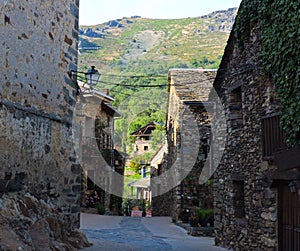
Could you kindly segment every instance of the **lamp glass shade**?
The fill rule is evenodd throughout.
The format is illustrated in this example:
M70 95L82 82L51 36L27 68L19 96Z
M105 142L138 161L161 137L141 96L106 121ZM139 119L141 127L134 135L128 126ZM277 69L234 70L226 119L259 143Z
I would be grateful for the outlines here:
M291 193L295 193L296 191L296 183L293 181L291 181L288 186L289 186Z
M97 85L99 77L100 77L100 75L98 71L98 70L95 69L95 66L92 66L92 68L88 70L89 71L85 74L86 80L86 84L91 85Z

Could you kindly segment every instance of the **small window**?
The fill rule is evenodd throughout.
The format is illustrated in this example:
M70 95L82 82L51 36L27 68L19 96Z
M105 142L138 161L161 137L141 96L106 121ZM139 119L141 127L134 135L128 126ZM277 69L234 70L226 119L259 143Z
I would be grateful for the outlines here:
M157 174L158 176L162 174L162 164L158 164Z
M148 151L148 146L144 146L144 151Z
M231 126L234 127L238 127L243 124L242 102L242 90L241 86L236 88L229 93L229 106L230 114Z
M280 119L279 115L272 115L274 116L270 116L262 118L262 148L263 158L266 159L272 159L275 153L282 150L286 149L286 147L284 135L283 131L280 126Z
M244 191L244 181L233 181L233 192L234 196L233 197L233 201L234 213L236 218L244 218L245 216L245 210Z
M106 135L106 148L109 149L110 147L110 139L109 135Z

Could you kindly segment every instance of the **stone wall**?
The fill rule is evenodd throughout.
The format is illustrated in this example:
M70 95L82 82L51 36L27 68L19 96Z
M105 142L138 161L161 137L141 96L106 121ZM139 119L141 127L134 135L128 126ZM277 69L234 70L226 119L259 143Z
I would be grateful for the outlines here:
M244 48L239 47L239 43L234 36L234 31L231 33L214 85L224 105L228 128L226 145L223 158L214 176L214 197L216 240L216 244L235 250L276 250L278 244L277 239L277 190L269 188L269 184L265 184L261 190L257 186L257 180L263 180L268 177L268 173L277 168L270 162L263 160L262 147L262 120L264 116L278 113L279 107L277 96L273 87L272 80L261 72L259 68L259 59L261 28L258 22L251 30ZM217 122L214 126L218 126Z
M195 120L195 125L197 128L199 140L198 145L191 143L189 147L185 151L189 152L191 148L197 150L197 155L192 164L192 167L185 178L182 181L175 189L173 200L174 200L172 211L172 216L175 221L179 220L188 223L192 215L194 215L196 207L207 208L213 208L212 190L212 186L207 184L199 184L199 179L209 155L209 142L211 134L210 126L211 122L207 111L201 102L197 103L195 101L193 105L188 105L188 109L192 112ZM185 120L185 114L182 118L182 124ZM195 137L195 134L194 134L190 136Z
M83 171L82 207L90 208L98 204L104 205L107 214L115 208L120 211L122 199L118 197L122 195L124 183L122 182L114 184L114 179L109 172L113 173L113 167L118 174L123 175L124 171L124 160L121 155L114 148L113 140L114 124L114 117L119 117L119 112L109 105L113 98L98 91L90 91L82 89L82 94L78 100L76 114L76 119L78 127L78 136L81 140L78 149L78 155L80 155L81 164ZM90 197L96 191L99 197L91 202ZM117 186L118 196L109 193L108 191L116 191ZM121 181L120 175L117 181Z
M176 185L171 191L153 199L153 206L154 214L161 215L171 215L174 221L177 221L183 217L182 213L187 212L185 219L189 217L194 207L199 205L200 201L205 201L206 197L210 197L210 204L212 204L211 196L207 196L199 184L199 177L205 161L198 159L199 151L202 147L200 142L202 137L209 137L208 129L203 127L208 124L205 110L201 102L208 101L209 95L216 72L217 71L193 69L171 69L169 72L169 86L168 105L166 129L167 129L167 153L164 157L160 172L161 174L173 168L172 177L168 177L168 181L162 182L161 187L171 183Z
M80 196L81 184L81 169L77 162L73 146L72 126L73 112L76 102L76 85L67 74L68 71L77 69L78 24L79 0L55 1L38 1L34 0L22 1L8 1L0 3L0 35L1 39L0 62L1 81L0 88L0 167L0 194L13 197L15 192L22 194L29 193L37 199L51 204L51 207L57 210L56 216L62 221L67 230L79 227Z
M30 0L28 1L4 1L1 5L1 28L0 32L1 38L1 63L2 67L1 72L3 83L0 87L1 100L8 100L22 106L29 107L36 111L41 111L49 115L58 116L68 121L71 119L75 102L75 88L74 84L67 75L67 71L71 69L77 70L78 10L79 3L78 0L60 1L40 1Z
M172 211L173 207L173 199L174 197L175 189L172 189L172 190L154 197L152 199L152 215L155 216L171 216ZM151 175L151 179L158 176L163 172L167 170L168 170L168 164L167 159L168 161L168 157L165 152L160 166L158 169L153 168ZM161 184L159 184L162 189L166 189L164 187L164 183L162 180ZM151 182L151 186L153 185Z

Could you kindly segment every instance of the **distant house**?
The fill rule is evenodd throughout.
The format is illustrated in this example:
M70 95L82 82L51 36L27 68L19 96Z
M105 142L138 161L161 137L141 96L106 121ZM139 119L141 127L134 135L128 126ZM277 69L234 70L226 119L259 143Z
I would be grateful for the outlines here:
M150 181L150 176L146 177L143 177L143 178L128 184L128 186L132 187L132 189L136 188L136 198L139 199L143 199L151 203L152 195L151 196Z
M161 164L166 150L166 146L165 142L164 142L149 162L150 162L150 166L149 170L147 165L142 168L142 178L129 184L129 186L133 188L132 189L136 188L136 198L139 199L143 199L147 200L150 204L152 203L151 180L152 175L148 176L146 176L148 171L152 174L154 172L159 174L161 171ZM134 192L133 190L132 193Z
M155 182L150 184L152 190L152 188L156 189L156 193L159 194L159 195L152 198L152 215L155 216L170 216L171 212L171 207L173 199L173 195L172 192L169 192L165 193L160 189L163 189L165 185L164 179L161 179L160 182ZM151 177L154 178L159 177L163 172L163 171L167 170L167 156L168 152L167 141L165 141L158 150L155 154L150 161L151 169ZM153 197L153 192L152 195ZM162 192L163 194L161 195Z
M154 122L152 122L141 128L135 131L130 134L131 136L135 137L134 149L134 153L135 155L139 155L143 154L147 152L153 151L152 147L151 146L152 134L153 130L155 130L157 125L159 125L158 123Z

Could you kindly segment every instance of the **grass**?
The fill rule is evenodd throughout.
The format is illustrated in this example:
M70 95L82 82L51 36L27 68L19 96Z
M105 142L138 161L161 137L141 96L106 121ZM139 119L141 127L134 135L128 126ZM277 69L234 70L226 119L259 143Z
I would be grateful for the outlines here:
M130 19L133 23L127 25L123 19L124 28L109 29L106 38L89 38L85 37L86 41L102 47L102 49L95 51L91 53L87 52L83 52L79 57L80 65L88 65L91 61L99 69L110 72L117 72L125 70L121 67L116 65L110 65L110 62L130 53L137 53L137 51L132 49L134 45L140 44L140 47L143 48L143 44L137 39L135 43L132 42L140 32L147 30L151 30L155 33L163 34L159 39L159 44L144 53L142 48L138 54L133 57L137 59L142 59L146 61L149 68L153 68L165 63L171 64L176 61L181 61L192 68L190 63L193 58L200 58L205 56L212 61L219 62L228 38L229 33L219 32L202 32L207 30L208 25L213 24L214 20L195 18L171 19L152 19L138 18L136 19ZM105 28L104 24L91 27ZM209 64L207 68L212 67ZM134 70L138 72L139 68ZM140 71L143 71L141 66Z

